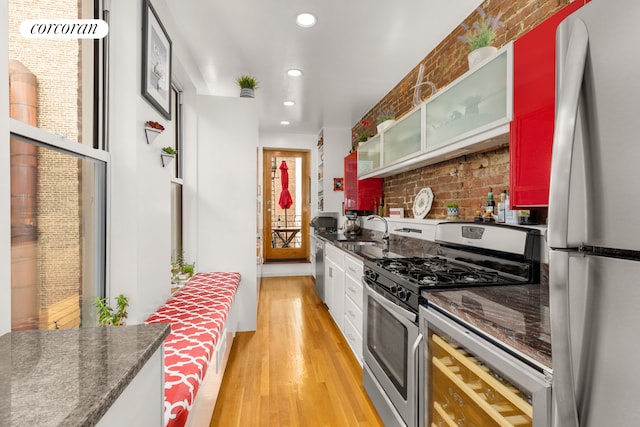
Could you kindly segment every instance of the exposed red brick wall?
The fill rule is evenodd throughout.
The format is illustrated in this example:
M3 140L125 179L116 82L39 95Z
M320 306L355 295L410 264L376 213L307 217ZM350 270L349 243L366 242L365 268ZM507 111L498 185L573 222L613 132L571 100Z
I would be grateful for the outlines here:
M461 205L461 219L472 219L476 209L485 203L488 191L492 186L496 197L501 189L508 189L509 175L509 159L508 138L504 146L487 152L464 156L441 163L393 176L384 179L384 194L386 206L404 207L406 216L410 216L413 199L419 190L424 187L431 187L435 196L433 206L427 218L442 218L446 217L445 204L453 200ZM431 81L440 89L446 86L468 70L467 56L469 52L467 46L456 37L464 34L462 27L458 27L448 36L403 78L400 82L354 126L353 132L361 131L360 121L367 120L374 124L382 111L391 107L396 113L396 117L401 117L412 109L413 91L421 64L425 64L425 74L424 81ZM486 13L493 15L503 12L501 20L506 24L499 31L494 44L498 48L522 35L569 2L569 0L487 0L481 5ZM469 25L476 21L480 15L475 11L464 21ZM431 95L431 89L425 85L423 91L423 101Z

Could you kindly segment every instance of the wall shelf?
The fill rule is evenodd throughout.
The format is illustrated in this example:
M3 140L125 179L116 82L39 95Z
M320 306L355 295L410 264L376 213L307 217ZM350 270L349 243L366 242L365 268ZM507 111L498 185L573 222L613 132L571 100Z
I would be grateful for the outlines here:
M151 144L157 137L160 134L164 131L164 126L157 122L150 120L146 122L144 127L147 144Z
M161 156L162 166L165 167L174 159L176 155L174 154L170 154L163 152L162 151Z

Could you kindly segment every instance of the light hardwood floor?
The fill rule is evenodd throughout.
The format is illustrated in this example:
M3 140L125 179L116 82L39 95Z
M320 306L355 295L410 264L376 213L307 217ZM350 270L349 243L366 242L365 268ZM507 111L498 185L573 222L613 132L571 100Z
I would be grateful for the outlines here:
M327 308L316 295L312 277L274 277L262 279L258 311L258 331L238 333L234 341L210 426L241 426L245 427L262 426L329 426L333 427L352 426L383 426L362 385L362 370L329 313Z

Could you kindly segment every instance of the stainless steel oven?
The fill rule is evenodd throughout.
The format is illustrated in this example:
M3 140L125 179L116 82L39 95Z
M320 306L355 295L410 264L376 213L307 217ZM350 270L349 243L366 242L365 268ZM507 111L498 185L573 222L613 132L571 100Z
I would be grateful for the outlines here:
M371 281L364 278L365 297L364 314L365 318L364 331L364 355L363 384L386 427L405 426L412 427L417 426L419 401L418 386L422 337L419 332L416 312L403 307L401 301Z
M425 343L418 327L418 315L422 290L522 284L535 283L539 275L539 265L536 257L539 253L539 233L534 230L512 227L449 222L438 224L436 231L437 254L423 257L408 257L388 256L377 259L365 259L363 280L365 292L363 349L364 353L363 384L386 427L417 427L424 416L424 400L421 386L424 382L422 355Z

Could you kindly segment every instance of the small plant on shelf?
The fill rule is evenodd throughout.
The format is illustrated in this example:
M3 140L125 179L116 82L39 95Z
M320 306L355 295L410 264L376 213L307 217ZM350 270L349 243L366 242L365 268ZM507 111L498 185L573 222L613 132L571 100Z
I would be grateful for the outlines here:
M171 264L172 283L177 283L181 281L184 281L192 277L195 272L195 262L191 263L185 262L184 257L184 251L180 249L175 255Z
M237 84L239 85L241 89L257 89L259 84L258 80L254 77L249 75L241 74L236 80Z
M457 203L451 202L453 203L449 203L446 205L447 209L447 217L450 219L458 219L459 215L459 207Z
M254 92L258 87L259 82L255 77L248 75L243 74L236 78L236 82L239 86L241 88L240 97L253 98L254 96Z
M117 309L114 310L108 303L107 298L96 297L94 304L97 310L98 322L99 326L118 326L125 325L124 319L128 318L128 314L126 310L129 304L128 298L121 294L116 297Z
M500 21L503 12L501 12L494 16L486 14L482 8L478 6L477 10L480 15L480 19L472 24L472 28L463 23L461 26L467 33L463 36L458 36L458 39L466 43L471 51L473 51L479 48L490 46L496 37L498 29L506 25Z
M383 110L382 110L378 118L378 123L382 123L389 120L395 120L395 114L393 109L388 108Z
M159 123L155 121L147 121L145 124L146 127L149 128L155 129L159 131L163 131L165 129L164 126Z
M176 155L177 154L177 150L170 146L165 146L167 147L163 147L162 150L164 153L172 155Z
M195 263L185 263L182 269L182 273L183 273L189 277L193 276L195 269Z

